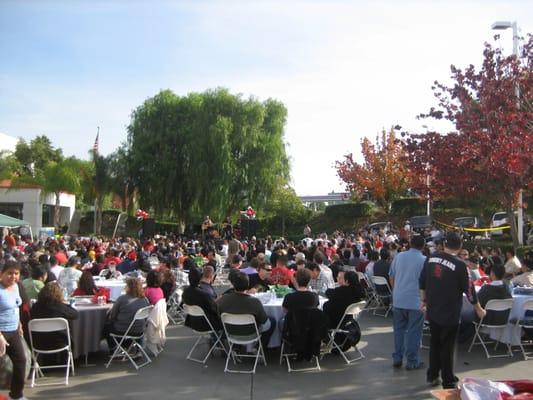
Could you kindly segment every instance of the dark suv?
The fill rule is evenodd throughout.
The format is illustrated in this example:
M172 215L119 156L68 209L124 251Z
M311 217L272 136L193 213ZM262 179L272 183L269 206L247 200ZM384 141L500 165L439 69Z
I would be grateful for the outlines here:
M409 218L410 225L412 230L418 232L422 232L427 228L431 228L433 225L433 218L430 216L425 215L423 216L414 216Z

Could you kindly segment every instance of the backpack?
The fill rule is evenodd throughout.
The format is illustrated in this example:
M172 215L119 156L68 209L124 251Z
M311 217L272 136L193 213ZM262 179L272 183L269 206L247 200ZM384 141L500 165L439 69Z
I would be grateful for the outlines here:
M336 334L334 339L336 344L343 350L341 351L346 351L352 347L356 346L359 342L361 338L361 330L359 325L357 321L353 319L346 319L341 326L342 331L343 330L347 332L339 332Z

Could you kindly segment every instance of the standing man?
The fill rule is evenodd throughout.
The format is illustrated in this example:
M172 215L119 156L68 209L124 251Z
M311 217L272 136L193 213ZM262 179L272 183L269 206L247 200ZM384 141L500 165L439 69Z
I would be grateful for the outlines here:
M422 253L425 243L424 238L420 235L416 235L411 238L409 250L398 254L394 259L390 268L390 280L393 296L393 322L395 349L393 356L393 368L401 368L405 353L407 370L414 370L422 368L424 364L419 358L419 351L423 327L424 314L421 310L419 284L419 280L426 258Z
M462 305L462 296L464 292L481 320L486 313L478 302L474 287L470 280L466 264L457 255L463 245L458 233L450 232L446 235L443 252L434 252L426 262L420 276L420 292L422 307L427 309L427 317L429 321L431 337L430 345L429 366L427 373L427 381L433 386L440 385L439 372L442 378L442 385L444 389L454 389L458 380L453 371L455 347Z

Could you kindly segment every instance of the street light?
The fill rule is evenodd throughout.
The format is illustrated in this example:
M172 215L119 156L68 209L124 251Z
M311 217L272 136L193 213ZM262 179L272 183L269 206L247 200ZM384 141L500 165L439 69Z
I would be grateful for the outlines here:
M504 30L512 28L513 34L513 53L517 59L519 57L518 44L518 29L516 21L496 21L491 25L491 29L496 30ZM523 244L523 210L522 206L523 202L523 193L522 189L519 190L518 205L518 226L517 231L519 245ZM515 86L515 93L518 109L520 106L520 98L519 87L517 83Z

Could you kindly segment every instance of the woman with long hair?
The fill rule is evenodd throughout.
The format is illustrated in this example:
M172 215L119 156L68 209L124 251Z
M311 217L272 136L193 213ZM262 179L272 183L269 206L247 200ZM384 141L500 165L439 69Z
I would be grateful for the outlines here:
M11 380L9 396L13 399L19 399L24 398L23 392L25 380L25 375L26 359L23 344L23 331L19 316L19 308L22 304L22 299L19 292L18 282L20 278L21 267L19 263L11 261L7 261L3 266L0 276L0 355L7 354L11 360L13 365L13 372Z
M147 299L149 300L150 304L154 305L160 300L164 298L164 294L161 288L161 277L159 272L154 271L150 271L147 275L146 280L146 288L144 289L144 293Z
M109 301L110 292L108 288L101 288L97 287L94 281L92 273L88 269L82 273L82 274L78 282L78 286L73 293L73 296L103 296L106 298L106 302Z
M104 329L104 335L107 339L110 351L113 351L114 344L109 335L111 333L119 334L121 335L125 333L138 310L150 304L144 294L141 282L138 278L131 278L126 281L126 293L118 297L109 313L106 325ZM143 332L143 321L136 321L130 333L134 335L139 334Z

